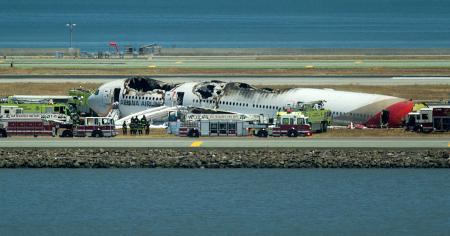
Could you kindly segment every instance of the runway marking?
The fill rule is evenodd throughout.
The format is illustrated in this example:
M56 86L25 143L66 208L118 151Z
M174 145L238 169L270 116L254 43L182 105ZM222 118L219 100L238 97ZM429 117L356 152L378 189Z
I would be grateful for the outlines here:
M309 65L305 66L305 68L310 69L314 68L314 65Z
M199 147L204 143L201 141L194 141L191 145L191 147Z
M450 143L449 141L448 146L450 149Z
M184 62L182 61L177 61L174 63L178 64L182 64Z
M362 61L355 61L355 64L362 64L364 62Z
M158 66L154 65L150 65L147 67L152 68L156 68Z

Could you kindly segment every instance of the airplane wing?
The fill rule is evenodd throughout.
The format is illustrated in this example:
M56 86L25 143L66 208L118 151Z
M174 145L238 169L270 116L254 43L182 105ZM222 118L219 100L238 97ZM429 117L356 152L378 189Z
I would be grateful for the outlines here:
M115 121L115 125L119 128L122 127L124 120L126 124L130 124L132 118L137 116L140 120L143 116L145 116L147 120L154 119L162 119L168 117L169 112L171 111L175 111L179 108L175 106L161 106L152 108L139 112L138 112L122 118Z

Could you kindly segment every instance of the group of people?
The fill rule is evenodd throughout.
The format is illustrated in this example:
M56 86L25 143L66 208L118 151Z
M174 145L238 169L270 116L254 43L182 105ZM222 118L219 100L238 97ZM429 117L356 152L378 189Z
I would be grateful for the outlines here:
M143 135L145 131L145 135L149 135L150 133L150 122L143 116L140 120L137 116L132 118L131 117L131 121L129 125L130 135ZM124 120L122 127L123 135L127 135L128 133L128 127L125 121Z

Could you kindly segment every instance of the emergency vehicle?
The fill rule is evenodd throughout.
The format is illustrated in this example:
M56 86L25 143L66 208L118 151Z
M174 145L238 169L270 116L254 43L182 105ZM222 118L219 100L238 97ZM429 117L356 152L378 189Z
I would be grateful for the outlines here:
M81 124L59 124L57 127L57 132L60 137L113 137L117 135L115 128L114 119L107 117L86 117L81 119Z
M311 136L312 134L311 126L308 122L308 118L301 112L282 111L284 112L277 112L276 121L274 126L267 125L269 126L267 128L263 128L255 129L254 134L259 137L264 137L271 136L276 137L285 136L290 137L307 136Z
M52 121L48 121L40 119L10 119L8 120L4 120L0 122L0 137L6 138L8 136L32 136L36 137L39 136L54 136L56 133L55 125Z
M304 115L308 117L308 123L310 124L312 132L327 132L328 126L332 124L333 119L332 118L332 114L331 110L323 108L326 101L322 100L317 101L309 102L308 103L298 102L293 108L294 111L301 111Z
M250 134L249 131L256 123L260 123L261 115L248 115L224 113L192 113L178 109L180 110L169 112L169 117L168 134L175 134L179 136L195 137L204 136L246 136Z
M406 130L418 132L426 132L439 131L444 132L450 130L450 106L433 106L431 107L423 108L415 112L410 112L408 115L406 125Z

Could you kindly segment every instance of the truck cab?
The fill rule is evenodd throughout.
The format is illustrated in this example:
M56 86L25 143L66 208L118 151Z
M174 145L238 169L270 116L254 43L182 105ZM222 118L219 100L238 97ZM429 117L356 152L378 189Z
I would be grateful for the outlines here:
M283 136L285 135L289 137L306 136L311 136L312 132L311 127L309 123L308 117L301 112L292 112L286 111L288 112L277 112L275 127L272 130L272 136Z

